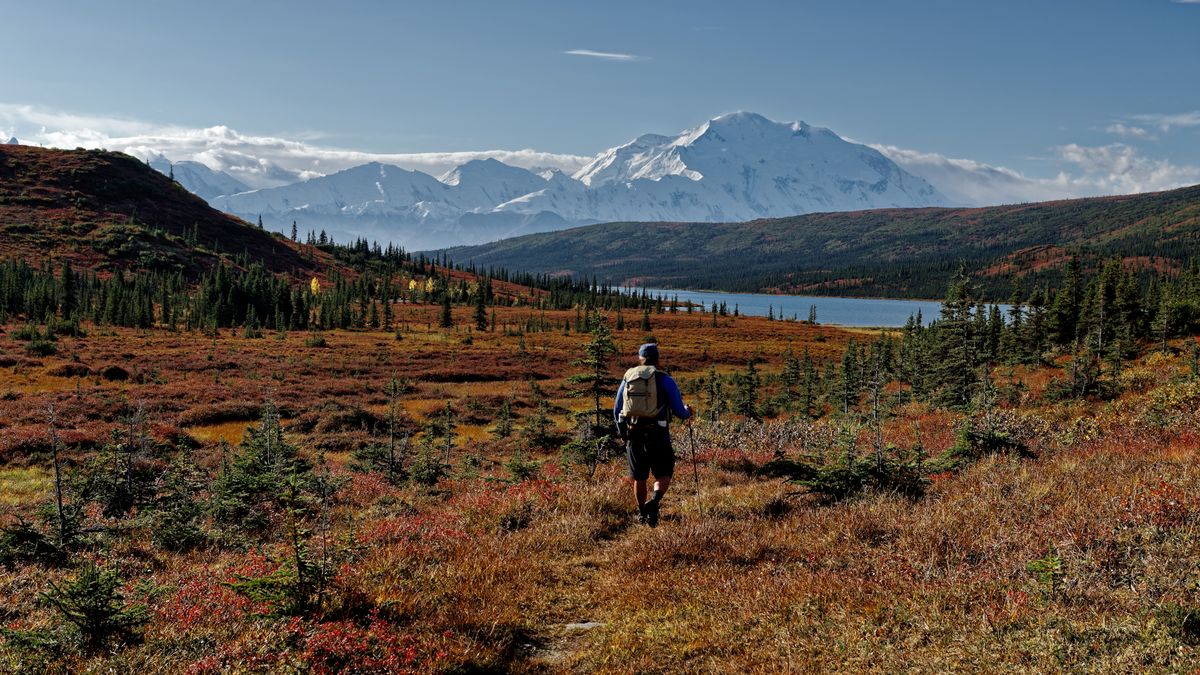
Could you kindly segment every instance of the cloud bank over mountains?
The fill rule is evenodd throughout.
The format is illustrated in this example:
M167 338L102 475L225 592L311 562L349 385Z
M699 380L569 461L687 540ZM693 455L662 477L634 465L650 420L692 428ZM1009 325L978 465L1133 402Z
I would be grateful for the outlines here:
M954 202L963 205L989 205L1159 191L1200 183L1200 166L1175 164L1167 160L1144 156L1137 148L1125 143L1115 143L1099 146L1086 146L1072 143L1051 148L1049 160L1072 167L1073 171L1061 170L1051 178L1034 178L1004 167L996 167L966 159L949 158L942 155L880 145L872 146L910 172L930 182Z
M29 105L0 103L0 137L16 136L23 142L62 148L82 147L115 149L147 160L164 156L174 161L193 161L229 175L251 188L276 187L331 174L373 161L439 176L473 160L494 159L509 165L532 170L557 169L570 176L594 160L592 156L545 152L532 149L456 152L384 153L327 147L319 143L319 134L290 138L247 134L223 125L200 127L158 124L129 118L77 114ZM1163 190L1200 182L1200 167L1149 156L1130 142L1149 142L1178 130L1200 127L1200 110L1167 114L1136 114L1114 121L1103 130L1121 140L1105 145L1062 144L1048 149L1044 160L1058 170L1052 177L1034 177L1009 168L886 144L869 145L905 170L933 184L952 204L981 205ZM629 55L587 53L597 59Z
M530 149L411 153L382 153L324 147L309 140L245 134L223 125L198 128L155 124L122 118L78 115L27 105L0 103L0 135L18 137L22 142L58 148L102 148L123 152L144 159L166 156L173 161L196 161L215 171L222 171L253 188L275 187L326 175L371 162L378 162L438 175L473 160L495 159L510 165L530 169L558 169L572 174L592 158Z

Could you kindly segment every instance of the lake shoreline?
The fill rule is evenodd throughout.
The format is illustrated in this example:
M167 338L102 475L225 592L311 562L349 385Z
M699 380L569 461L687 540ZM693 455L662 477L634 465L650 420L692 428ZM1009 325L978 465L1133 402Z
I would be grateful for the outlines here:
M807 322L810 312L815 308L816 325L861 329L888 329L901 328L919 314L924 325L929 325L941 315L942 301L889 298L871 298L836 296L819 296L669 289L649 287L640 288L620 287L623 291L634 292L670 301L677 299L681 303L689 303L708 312L713 303L724 304L730 314L737 308L739 315L773 317L778 320ZM1007 304L995 303L1005 314L1009 308Z
M834 295L795 295L780 293L740 292L711 289L655 289L647 288L647 290L665 291L671 293L687 292L746 295L760 297L809 298L819 298L849 300L875 300L917 302L942 303L944 299L940 298L904 298L885 296L856 296ZM633 288L621 286L622 290L642 290L641 287ZM985 305L999 304L989 302Z

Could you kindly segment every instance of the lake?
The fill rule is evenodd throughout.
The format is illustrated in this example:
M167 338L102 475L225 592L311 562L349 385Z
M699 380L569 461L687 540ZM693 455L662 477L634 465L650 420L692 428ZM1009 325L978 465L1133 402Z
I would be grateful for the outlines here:
M816 305L817 323L856 327L904 326L910 316L920 311L926 324L939 317L941 303L934 301L811 296L728 293L712 291L693 291L647 288L647 292L653 296L663 296L669 300L678 297L680 302L689 301L710 310L712 303L726 303L730 314L736 305L740 314L765 316L772 310L775 317L807 319L811 306Z

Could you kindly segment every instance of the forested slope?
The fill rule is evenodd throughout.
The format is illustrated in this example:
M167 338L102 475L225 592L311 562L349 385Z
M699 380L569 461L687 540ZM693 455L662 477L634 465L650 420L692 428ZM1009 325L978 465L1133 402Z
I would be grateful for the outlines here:
M815 214L742 223L609 223L517 238L480 246L450 249L455 260L547 273L595 276L603 282L743 291L772 291L918 297L940 297L947 279L964 261L985 296L1004 299L1014 286L1029 289L1043 281L1054 281L1069 253L1078 253L1085 266L1094 267L1097 260L1115 255L1134 259L1142 268L1174 269L1200 251L1200 185L1168 192L970 209L922 208Z

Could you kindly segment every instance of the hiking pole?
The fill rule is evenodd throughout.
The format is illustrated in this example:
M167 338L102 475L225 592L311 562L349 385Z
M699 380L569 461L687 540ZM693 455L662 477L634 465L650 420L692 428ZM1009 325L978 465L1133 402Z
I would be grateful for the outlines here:
M689 443L692 457L692 461L694 473L694 495L697 501L698 507L702 513L702 505L699 500L699 482L698 467L694 435L694 427L688 423L689 437Z

